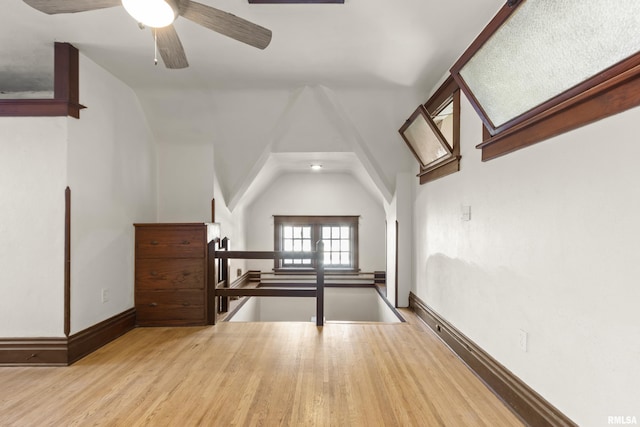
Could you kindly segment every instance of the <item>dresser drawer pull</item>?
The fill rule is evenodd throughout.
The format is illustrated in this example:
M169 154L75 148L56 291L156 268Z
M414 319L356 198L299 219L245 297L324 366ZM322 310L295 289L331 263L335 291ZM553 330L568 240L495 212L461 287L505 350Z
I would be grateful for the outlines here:
M184 271L183 273L183 277L184 275L185 277L191 275L191 272L189 271Z
M153 302L147 305L150 307L156 307L159 305L155 302Z
M152 276L156 276L158 275L157 271L151 271L150 274Z
M158 241L154 240L149 243L152 245L158 245L159 243Z
M189 305L191 304L186 302L182 304L184 307L191 306Z
M190 243L190 241L186 240L182 241L182 244L185 245L189 245Z

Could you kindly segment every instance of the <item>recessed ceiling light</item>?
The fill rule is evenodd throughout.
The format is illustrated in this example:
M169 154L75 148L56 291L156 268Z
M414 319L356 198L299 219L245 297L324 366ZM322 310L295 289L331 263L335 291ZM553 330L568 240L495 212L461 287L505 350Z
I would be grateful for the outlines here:
M310 166L312 170L317 171L321 170L323 166L321 165L323 164L311 164L311 166Z

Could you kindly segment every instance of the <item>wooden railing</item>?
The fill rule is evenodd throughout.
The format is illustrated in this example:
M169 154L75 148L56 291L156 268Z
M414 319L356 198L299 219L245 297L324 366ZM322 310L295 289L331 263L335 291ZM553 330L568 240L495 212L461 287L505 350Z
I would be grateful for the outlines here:
M316 242L316 251L312 252L256 251L227 251L226 238L218 242L212 241L209 245L209 275L208 284L213 301L219 308L215 311L224 312L228 311L228 297L247 297L251 296L270 297L316 297L316 326L323 326L324 320L324 249L322 241ZM316 284L315 289L309 287L309 283L301 284L300 288L291 287L283 288L229 288L228 266L229 259L315 259ZM211 273L216 262L218 262L219 278Z

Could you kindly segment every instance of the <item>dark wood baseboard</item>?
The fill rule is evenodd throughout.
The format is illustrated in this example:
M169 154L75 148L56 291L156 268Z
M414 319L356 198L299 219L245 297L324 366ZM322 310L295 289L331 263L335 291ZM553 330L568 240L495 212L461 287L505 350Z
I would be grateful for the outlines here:
M71 364L131 330L135 328L136 318L135 308L131 309L112 317L93 326L70 336L68 340L68 363Z
M500 398L528 425L539 427L545 426L556 427L577 425L522 381L434 311L423 301L414 294L410 292L409 301L409 306L469 367Z
M0 366L66 366L68 358L67 337L62 338L0 338Z
M259 271L250 270L245 272L245 273L238 277L231 283L230 288L235 288L242 287L246 286L255 281L259 283Z
M135 324L135 309L130 309L66 338L0 338L0 366L66 366L71 364L134 328Z

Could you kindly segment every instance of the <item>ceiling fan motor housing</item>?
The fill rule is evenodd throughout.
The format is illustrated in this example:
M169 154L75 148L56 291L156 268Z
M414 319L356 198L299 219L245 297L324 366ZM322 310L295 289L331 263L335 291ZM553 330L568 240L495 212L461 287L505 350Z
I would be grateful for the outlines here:
M178 6L174 0L122 0L122 4L126 11L137 21L148 27L157 28L162 28L172 24L179 14L179 10Z

